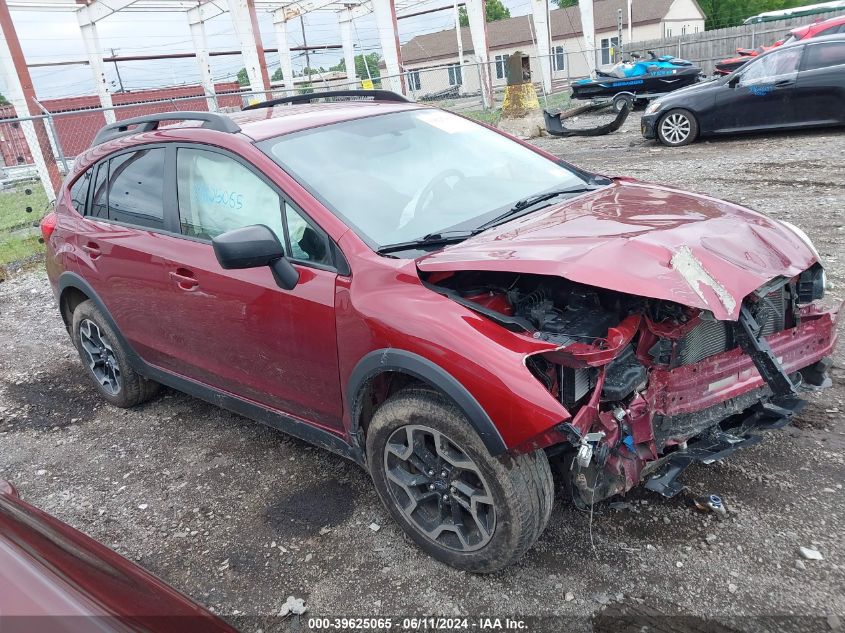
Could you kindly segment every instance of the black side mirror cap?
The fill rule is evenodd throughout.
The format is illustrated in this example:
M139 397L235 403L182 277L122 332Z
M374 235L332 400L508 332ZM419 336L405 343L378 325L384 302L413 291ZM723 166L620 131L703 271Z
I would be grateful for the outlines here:
M284 249L276 234L266 225L253 225L226 232L212 239L212 244L216 258L223 269L245 269L269 266L277 285L286 290L291 290L298 284L299 273L285 256Z
M275 233L265 225L253 225L226 232L213 238L212 244L217 260L223 269L242 269L266 266L285 256L284 249Z
M731 88L736 88L740 80L740 76L738 75L734 75L728 82L728 86Z

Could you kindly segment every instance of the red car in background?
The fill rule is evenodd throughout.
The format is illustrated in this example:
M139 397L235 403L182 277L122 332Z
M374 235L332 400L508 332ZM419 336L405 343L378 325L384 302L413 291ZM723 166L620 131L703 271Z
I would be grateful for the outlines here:
M845 14L830 19L813 23L792 29L784 39L778 41L771 46L761 46L754 49L737 49L738 56L720 61L715 65L715 75L728 75L744 65L752 58L770 49L789 43L810 38L845 33Z
M153 575L86 535L20 499L16 490L6 481L0 479L0 629L5 633L84 633L95 630L104 633L136 631L179 633L236 633L235 629Z

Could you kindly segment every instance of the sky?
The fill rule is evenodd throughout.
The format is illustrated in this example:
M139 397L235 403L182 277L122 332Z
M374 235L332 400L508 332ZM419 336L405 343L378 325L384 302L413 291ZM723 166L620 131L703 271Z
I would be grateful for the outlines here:
M119 55L193 52L193 47L186 15L178 12L156 13L118 13L97 23L103 56L109 56L111 48ZM12 10L12 16L28 63L87 59L75 14L69 12L30 12ZM200 79L195 59L119 62L119 72L126 90L185 84L198 84ZM47 99L96 93L93 77L87 64L30 69L38 98ZM309 44L341 44L336 14L332 12L315 12L304 16L306 37ZM441 12L399 20L400 41L404 43L416 35L454 27L453 11ZM237 50L239 46L229 15L224 14L206 22L209 50ZM380 52L377 30L371 15L353 21L356 52ZM239 56L211 57L212 74L216 81L233 80L237 72L244 64ZM276 48L276 41L271 13L259 12L259 23L264 47ZM310 54L311 67L327 67L338 63L342 57L342 49ZM503 0L513 16L530 13L530 0ZM290 46L303 44L299 19L288 23L288 40ZM451 4L449 0L420 0L417 11ZM293 52L293 66L296 73L306 65L304 53ZM280 65L277 53L266 53L270 75ZM113 63L106 64L106 79L117 87L117 76ZM0 93L5 88L0 79Z

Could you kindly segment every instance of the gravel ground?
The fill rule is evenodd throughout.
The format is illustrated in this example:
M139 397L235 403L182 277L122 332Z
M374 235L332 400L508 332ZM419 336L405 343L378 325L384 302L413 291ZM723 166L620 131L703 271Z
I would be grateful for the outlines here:
M59 317L43 270L14 273L0 287L0 477L13 481L24 498L129 557L204 604L248 628L255 623L236 617L275 614L290 595L305 599L311 615L557 615L550 627L619 630L601 616L632 611L652 615L660 630L701 629L693 622L664 616L704 616L720 618L713 631L795 627L824 631L840 626L835 614L845 622L845 489L845 427L842 423L845 365L841 348L837 353L833 389L814 397L794 425L720 464L692 467L683 478L695 494L720 493L731 510L725 521L690 510L681 499L668 500L637 490L618 511L601 504L592 518L558 502L548 530L521 563L492 576L474 576L452 570L423 555L406 540L380 504L364 471L340 458L173 390L129 412L103 404L89 385ZM844 295L845 261L840 245L845 227L845 132L807 133L703 142L682 149L665 149L640 138L636 114L613 136L584 139L539 139L536 144L588 169L675 185L733 200L804 227L828 264L831 298ZM800 546L816 548L825 560L802 560Z

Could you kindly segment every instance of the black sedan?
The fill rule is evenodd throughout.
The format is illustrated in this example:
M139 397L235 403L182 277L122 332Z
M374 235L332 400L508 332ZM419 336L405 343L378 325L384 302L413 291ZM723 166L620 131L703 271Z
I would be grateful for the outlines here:
M641 122L643 137L650 139L657 138L667 146L684 146L702 136L752 132L766 130L845 125L845 35L841 34L797 42L771 50L757 57L730 75L681 89L652 102L646 109Z

